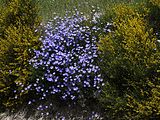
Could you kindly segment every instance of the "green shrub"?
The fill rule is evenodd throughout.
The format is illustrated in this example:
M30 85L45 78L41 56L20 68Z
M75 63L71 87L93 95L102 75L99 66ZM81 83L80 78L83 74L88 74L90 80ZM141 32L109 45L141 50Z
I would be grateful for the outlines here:
M160 56L160 52L156 43L157 38L153 32L153 29L148 25L148 21L145 20L147 13L142 14L137 10L125 5L120 5L114 8L115 17L113 19L113 25L115 30L106 35L102 36L99 45L99 49L101 52L101 59L102 57L101 67L104 77L109 87L115 91L114 94L112 94L104 88L102 95L100 99L101 102L107 104L103 104L104 108L108 110L113 110L110 112L105 116L109 116L109 118L118 119L145 119L154 117L158 119L157 115L159 115L159 103L157 102L153 104L154 101L160 99L159 83L157 70L160 64L159 61ZM110 106L107 101L108 101L107 94L111 99L110 103L112 103ZM134 101L135 105L132 105L133 101ZM148 111L145 110L149 107ZM130 102L132 97L132 102Z
M22 103L25 98L24 96L27 92L28 91L23 92L23 87L27 84L27 80L28 80L31 74L31 67L30 67L28 62L33 56L32 50L36 48L37 48L40 43L38 41L40 34L41 33L37 30L40 24L40 18L38 15L38 11L36 3L32 0L10 0L4 7L1 13L0 20L0 74L0 98L2 102L1 102L4 106L9 107Z

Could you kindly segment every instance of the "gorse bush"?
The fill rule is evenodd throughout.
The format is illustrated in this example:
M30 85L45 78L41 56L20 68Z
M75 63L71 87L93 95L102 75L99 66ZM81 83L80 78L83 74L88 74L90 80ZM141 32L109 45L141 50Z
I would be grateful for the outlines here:
M2 9L0 20L1 31L0 34L1 32L1 37L2 37L5 30L6 29L11 25L16 26L14 27L18 27L21 24L25 25L31 28L35 27L35 26L39 25L39 21L40 17L37 17L38 13L38 9L37 4L39 4L35 1L29 0L10 0L5 2L7 3L3 5L4 7Z
M160 7L160 5L159 0L148 0L148 2L155 6Z
M157 39L153 32L153 29L149 27L148 23L145 19L146 15L141 13L135 9L125 5L120 5L115 8L115 18L113 18L113 25L115 30L106 35L102 36L100 42L99 46L99 50L102 52L101 57L102 58L101 67L103 73L104 79L107 83L106 87L115 91L112 95L104 86L104 88L101 100L103 104L107 111L111 110L111 113L107 114L109 118L115 119L119 118L120 119L144 119L153 117L158 118L159 114L159 103L153 104L153 103L160 98L159 93L159 86L160 84L157 78L158 74L157 72L159 65L159 60L160 52L157 44ZM110 105L109 103L116 103ZM131 102L131 97L133 101ZM135 103L134 106L132 103Z
M0 92L2 100L2 104L8 107L22 103L25 99L24 95L23 97L21 96L25 94L28 93L21 90L25 89L22 87L25 86L31 74L31 69L30 71L31 66L29 66L29 61L33 55L32 50L37 48L39 43L38 39L40 35L39 31L36 32L40 23L40 19L38 15L38 11L36 3L30 0L9 0L2 10L0 18L0 50Z
M38 101L44 101L53 96L57 97L63 101L69 101L67 100L75 101L79 99L87 99L96 97L96 94L99 92L103 82L101 75L99 66L97 64L98 57L97 46L96 44L98 40L97 34L100 30L100 28L95 26L96 20L98 16L94 16L94 23L90 20L90 26L86 26L88 20L85 16L81 15L77 10L76 13L72 16L61 18L57 16L55 24L54 26L52 22L48 22L45 26L45 35L40 38L40 40L43 44L40 50L36 50L34 51L36 55L30 60L30 64L37 70L35 71L41 71L42 75L38 74L36 78L35 77L36 81L28 86L28 89L32 90L36 90L37 97L39 95ZM40 110L44 110L43 103L36 109ZM36 100L32 99L28 102L30 104Z

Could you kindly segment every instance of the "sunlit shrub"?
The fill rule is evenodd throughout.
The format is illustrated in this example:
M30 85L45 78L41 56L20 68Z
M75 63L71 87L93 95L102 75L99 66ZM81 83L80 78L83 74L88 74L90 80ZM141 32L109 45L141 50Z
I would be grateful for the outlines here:
M104 79L107 83L108 88L114 89L115 92L112 94L104 88L101 99L100 99L103 104L104 108L106 108L106 111L113 111L106 113L106 117L114 119L142 119L151 118L158 114L159 114L159 106L158 108L159 103L152 105L153 101L155 101L160 98L159 95L159 82L157 78L158 75L157 72L159 65L160 65L159 60L160 53L157 44L157 39L154 34L152 29L149 27L148 22L144 19L147 15L139 13L137 10L125 5L120 5L115 8L115 18L113 18L113 25L115 30L106 35L102 36L100 42L99 46L99 50L102 52L101 55L102 60L101 64L101 68L103 72ZM136 102L135 106L129 101L130 97L134 99L132 100ZM150 107L149 112L145 113L147 106ZM108 103L116 103L110 105ZM150 85L152 82L153 86Z
M6 107L10 107L22 103L25 98L23 95L27 93L27 91L21 91L26 84L31 74L30 66L29 65L29 61L33 55L32 50L37 48L39 43L38 39L39 39L40 34L37 30L40 23L38 15L38 11L36 3L30 0L10 0L4 7L0 17L0 26L1 30L0 33L0 91L2 102L2 104L6 106Z
M150 3L155 6L160 7L160 3L159 0L148 0L149 2Z

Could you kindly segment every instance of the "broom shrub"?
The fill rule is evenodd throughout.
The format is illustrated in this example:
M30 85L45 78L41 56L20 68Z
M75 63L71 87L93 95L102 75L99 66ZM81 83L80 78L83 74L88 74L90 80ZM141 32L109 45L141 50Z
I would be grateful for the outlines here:
M28 93L26 92L28 91L22 91L23 87L27 84L28 79L30 78L31 72L31 66L30 66L28 61L30 60L33 55L32 50L37 48L40 43L38 40L40 36L39 26L40 24L40 16L38 16L38 10L37 3L32 0L10 0L3 6L0 18L0 72L0 88L1 102L4 106L9 108L15 106L20 105L26 97L22 96Z
M106 84L103 90L100 100L102 104L106 111L106 117L112 119L136 119L159 118L159 107L160 91L159 87L160 83L158 77L158 73L160 62L159 64L160 52L157 43L157 38L155 35L153 30L146 19L147 13L142 13L138 11L138 9L133 8L129 6L121 4L115 7L114 10L115 17L112 18L113 22L114 30L108 34L101 36L99 45L99 49L101 52L101 57L102 61L100 64Z

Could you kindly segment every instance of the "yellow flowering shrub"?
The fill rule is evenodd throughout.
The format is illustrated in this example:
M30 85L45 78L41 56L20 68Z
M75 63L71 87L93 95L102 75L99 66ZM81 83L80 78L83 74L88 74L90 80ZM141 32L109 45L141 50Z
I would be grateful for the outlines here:
M108 114L109 118L116 119L144 119L153 117L158 118L159 110L159 102L155 103L153 102L160 99L159 93L160 95L159 87L160 83L158 79L158 75L157 70L159 69L160 61L159 63L160 57L160 52L156 43L157 39L153 31L153 30L145 19L146 15L142 13L137 10L125 5L116 6L114 10L115 16L113 19L113 25L115 30L106 35L101 36L100 41L98 45L101 52L101 56L102 60L101 64L101 68L103 72L104 78L109 86L116 91L114 94L111 94L104 89L102 93L102 98L100 99L102 103L106 103L108 104L102 105L107 109L112 111L113 112ZM103 98L108 94L112 99L111 103L115 103L111 106L106 102L108 98ZM115 106L119 103L114 101L118 98L124 101L120 103L120 108ZM130 98L132 98L132 102L129 102ZM147 108L149 108L147 113L146 110ZM150 85L151 82L154 85ZM135 103L134 105L131 103ZM151 110L155 109L155 111Z
M149 0L150 3L156 6L160 7L160 0Z
M40 36L40 32L39 32L38 28L40 24L40 18L38 15L38 10L36 6L37 6L35 2L31 0L9 0L8 3L4 7L1 13L0 20L0 74L0 98L1 104L5 106L6 107L11 107L16 105L20 105L25 100L25 96L24 96L27 92L28 91L24 91L24 86L27 85L27 81L30 77L31 73L31 68L29 64L29 61L33 56L32 50L37 48L40 44L38 40Z

